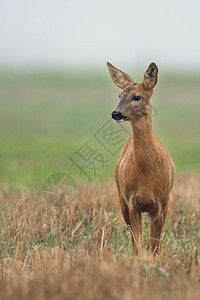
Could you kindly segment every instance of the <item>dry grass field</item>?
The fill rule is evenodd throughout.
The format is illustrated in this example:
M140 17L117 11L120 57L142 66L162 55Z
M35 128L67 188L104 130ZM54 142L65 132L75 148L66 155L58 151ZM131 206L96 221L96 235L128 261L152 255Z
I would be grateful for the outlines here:
M0 238L0 299L158 299L200 299L200 194L199 175L190 173L182 176L177 176L170 203L169 211L162 235L160 253L154 258L146 249L149 234L148 219L145 215L143 221L145 227L143 231L144 247L144 252L137 257L132 253L130 233L124 222L120 213L115 184L112 180L108 180L103 186L97 182L87 185L79 185L76 192L69 195L64 193L57 206L53 206L48 203L43 194L32 197L27 189L12 193L5 190L0 194L1 219Z
M143 229L144 251L138 257L132 252L131 235L121 216L114 179L114 169L121 149L113 156L94 138L94 134L110 119L110 114L118 102L118 89L114 87L107 73L81 74L70 74L66 72L28 71L0 72L0 246L0 299L155 299L200 299L200 175L196 173L184 173L189 171L200 172L200 129L199 125L200 105L199 96L200 74L166 74L160 72L158 88L153 99L153 108L158 113L153 115L154 134L160 138L169 152L175 164L177 173L176 183L173 189L168 215L161 238L161 249L156 258L146 251L149 238L148 216L143 217ZM70 166L69 160L86 141L106 158L107 163L92 180L90 184L84 184L85 178L75 176L80 170ZM62 173L71 175L78 185L77 189L67 190L61 185L54 194L48 193L49 176ZM139 81L141 72L134 73ZM117 131L120 124L114 124ZM41 192L45 185L45 193ZM55 196L58 201L54 203Z

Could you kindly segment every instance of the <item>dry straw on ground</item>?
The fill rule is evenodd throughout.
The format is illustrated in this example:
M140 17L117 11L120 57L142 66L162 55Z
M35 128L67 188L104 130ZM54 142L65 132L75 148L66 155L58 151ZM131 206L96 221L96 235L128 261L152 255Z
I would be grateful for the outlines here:
M171 197L168 217L162 234L161 249L158 255L154 258L145 250L142 255L135 257L132 252L130 234L121 216L114 182L110 180L103 187L98 183L80 186L76 195L71 198L64 197L63 204L58 207L50 206L41 195L37 197L29 195L28 191L22 189L14 194L5 191L0 194L1 221L0 242L0 299L157 299L200 299L200 175L190 174L178 178ZM145 249L148 239L148 220L145 216L143 220L145 227L143 235Z

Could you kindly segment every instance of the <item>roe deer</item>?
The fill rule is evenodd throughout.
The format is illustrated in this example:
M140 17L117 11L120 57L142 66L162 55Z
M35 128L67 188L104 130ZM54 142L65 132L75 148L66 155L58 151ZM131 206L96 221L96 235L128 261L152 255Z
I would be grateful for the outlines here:
M133 248L137 252L142 249L142 233L141 212L148 212L150 217L151 229L149 245L153 253L158 253L160 235L165 221L168 207L169 195L173 185L175 174L175 168L173 162L165 148L159 139L153 135L152 128L152 111L151 100L157 81L158 68L155 63L151 63L144 74L144 79L142 83L135 82L130 76L116 68L108 62L107 65L112 79L115 85L123 90L119 96L120 100L119 104L112 113L112 118L118 121L130 121L131 123L133 136L131 136L122 149L115 171L115 178L122 212L125 222L131 227Z

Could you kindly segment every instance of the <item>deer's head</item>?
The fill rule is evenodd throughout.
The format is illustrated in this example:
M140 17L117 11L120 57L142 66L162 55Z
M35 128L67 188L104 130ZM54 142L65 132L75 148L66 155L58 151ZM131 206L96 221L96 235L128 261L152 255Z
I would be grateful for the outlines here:
M154 91L154 89L157 83L157 79L158 69L155 63L151 63L148 68L144 74L144 79L142 83L135 82L129 75L122 71L116 68L108 62L107 65L112 79L115 85L122 89L122 91L119 95L120 101L116 109L112 113L112 118L118 121L134 121L143 116L147 116L151 110L151 105L150 101Z

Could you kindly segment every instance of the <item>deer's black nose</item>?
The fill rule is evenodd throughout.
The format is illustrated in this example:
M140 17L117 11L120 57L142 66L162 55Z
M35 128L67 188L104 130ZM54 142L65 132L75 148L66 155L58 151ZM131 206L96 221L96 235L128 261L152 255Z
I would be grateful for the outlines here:
M111 114L113 119L118 120L124 119L127 117L125 116L120 112L114 111L113 110L112 114Z

